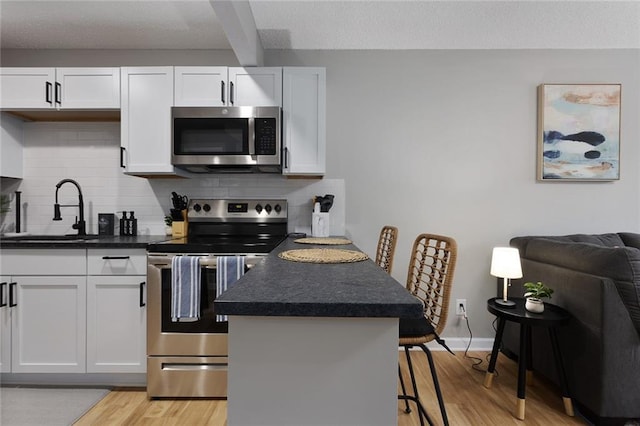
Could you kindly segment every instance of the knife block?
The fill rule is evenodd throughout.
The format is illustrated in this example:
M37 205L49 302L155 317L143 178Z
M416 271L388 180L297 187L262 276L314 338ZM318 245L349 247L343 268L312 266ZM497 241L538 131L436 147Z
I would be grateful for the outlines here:
M186 237L188 232L187 210L181 210L183 221L172 221L172 236L176 238Z

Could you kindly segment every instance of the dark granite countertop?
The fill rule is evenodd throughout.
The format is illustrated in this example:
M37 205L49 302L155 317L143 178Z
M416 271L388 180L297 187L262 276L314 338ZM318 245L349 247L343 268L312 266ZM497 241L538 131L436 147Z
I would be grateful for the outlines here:
M221 314L251 316L356 317L382 317L419 318L422 314L422 305L417 299L410 295L402 285L386 273L370 259L361 262L338 264L315 264L286 261L278 257L278 253L285 250L311 248L339 248L358 250L356 246L319 246L292 242L294 238L289 238L220 296L214 303L216 311Z
M88 239L48 240L37 240L35 236L29 236L29 238L33 237L35 239L26 239L4 238L0 237L0 248L5 249L48 249L52 248L61 249L75 249L80 248L84 249L97 248L139 248L146 249L148 244L171 239L171 236L157 235L117 236L107 236L102 235L93 237L85 237Z

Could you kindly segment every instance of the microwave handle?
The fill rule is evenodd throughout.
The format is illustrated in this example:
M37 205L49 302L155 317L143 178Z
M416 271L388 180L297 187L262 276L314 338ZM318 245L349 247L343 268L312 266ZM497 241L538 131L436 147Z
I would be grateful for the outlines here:
M221 104L224 105L225 105L225 82L223 81L221 81Z
M288 153L289 155L288 147L285 147L284 150L284 168L287 169L288 169Z

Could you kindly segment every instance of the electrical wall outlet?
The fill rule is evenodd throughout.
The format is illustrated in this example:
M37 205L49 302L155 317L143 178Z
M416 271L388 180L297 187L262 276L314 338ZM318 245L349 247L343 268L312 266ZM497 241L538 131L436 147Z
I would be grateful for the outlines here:
M465 316L467 311L466 310L467 308L466 303L466 299L456 299L456 315L461 316Z

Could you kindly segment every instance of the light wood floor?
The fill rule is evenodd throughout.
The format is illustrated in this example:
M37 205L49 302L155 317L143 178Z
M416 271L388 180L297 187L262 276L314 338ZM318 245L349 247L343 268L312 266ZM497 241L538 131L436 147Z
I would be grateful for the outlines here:
M455 356L443 351L433 353L450 424L455 425L588 425L581 417L569 417L564 412L561 396L556 389L543 379L535 376L527 384L525 421L517 420L513 415L516 404L517 364L502 355L498 356L497 371L499 375L494 378L492 389L484 389L483 382L485 373L472 368L473 361L460 352ZM111 392L77 422L75 426L98 425L205 425L226 426L226 401L210 400L147 400L145 389L119 389ZM434 421L438 424L442 423L426 359L421 351L412 352L412 359L418 375L418 384L423 404ZM419 426L416 410L409 414L405 414L403 402L398 401L398 426ZM486 352L470 352L469 355L483 359L478 368L487 370ZM399 360L404 369L406 363L402 355Z

